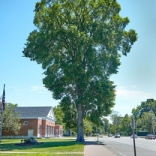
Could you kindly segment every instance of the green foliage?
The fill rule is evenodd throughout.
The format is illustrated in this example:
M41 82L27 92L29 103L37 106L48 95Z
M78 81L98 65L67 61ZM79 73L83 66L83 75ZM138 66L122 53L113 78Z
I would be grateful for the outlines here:
M155 123L154 119L155 121L156 112L156 100L152 99L148 99L145 101L141 102L141 104L137 106L138 107L132 109L132 113L136 120L137 127L138 128L136 129L145 130L150 133L153 133L153 129L154 131L156 126Z
M120 130L121 131L123 135L128 135L132 134L132 130L130 125L131 121L131 117L129 116L127 115L129 114L125 114L125 116L121 119Z
M64 101L64 100L60 103L63 113L64 111L64 116L63 121L65 124L65 128L69 130L71 130L75 132L76 132L77 126L77 110L75 105L73 104L68 103L68 101Z
M132 114L134 115L135 119L139 119L137 118L142 117L143 113L146 112L150 112L150 111L154 112L155 116L156 114L156 100L152 99L148 99L145 101L141 102L141 105L139 105L135 108L132 110Z
M109 120L107 118L103 118L102 122L102 126L104 131L104 133L109 133Z
M15 134L19 134L18 133L21 127L20 119L19 115L16 110L17 104L7 103L5 105L4 117L3 124L3 130L7 131L7 132L11 131L15 133Z
M0 146L0 150L3 151L10 152L8 153L14 152L29 152L27 156L30 155L34 155L35 152L37 154L34 156L52 156L65 155L63 156L75 155L74 153L75 152L82 152L81 156L85 155L83 154L84 148L84 144L82 143L77 143L75 140L71 139L37 139L37 142L40 143L42 142L42 144L35 145L31 146L16 146L14 145L21 142L21 139L2 139L2 143ZM15 155L17 153L12 153L12 155ZM66 155L65 153L67 152L68 154ZM22 153L22 155L24 155L26 154ZM78 156L78 154L76 154L76 156ZM33 153L30 153L31 152ZM5 154L6 156L6 153ZM21 153L20 154L21 156ZM58 154L59 153L61 154Z
M114 110L110 116L110 118L112 122L114 125L118 125L119 124L121 119L121 114L120 116L119 112L115 111Z
M93 127L93 122L92 124L89 120L85 119L83 120L84 126L84 132L87 136L91 131L92 133Z
M110 118L112 121L111 132L112 130L114 134L115 133L120 132L121 118L122 119L121 115L118 113L120 112L114 111L113 112L110 116Z
M107 118L100 118L98 122L96 123L91 124L94 126L92 126L93 130L93 133L98 133L102 134L109 133L110 128L109 130L110 124Z
M108 79L112 74L116 74L120 63L120 58L121 54L126 55L130 50L133 43L137 40L137 36L134 30L125 31L126 26L129 22L129 19L120 17L119 13L121 9L119 4L115 1L111 0L85 0L72 1L70 0L42 0L36 3L35 12L34 23L37 29L31 32L27 40L26 46L23 52L24 56L29 58L37 63L42 64L42 68L44 69L45 78L43 80L44 85L52 92L54 98L63 101L67 101L67 104L76 106L78 115L78 137L83 136L82 126L83 124L83 117L89 110L90 116L90 120L94 123L98 122L101 116L111 114L111 109L114 105L115 93L115 86L113 82Z
M58 106L53 107L53 109L56 119L56 124L63 125L64 125L63 120L65 114L64 113L62 110L61 106L60 105L56 105Z
M57 105L57 106L53 108L56 119L56 123L59 124L64 125L64 130L72 130L72 132L76 132L77 124L77 112L76 107L73 107L73 105L69 105L65 103L66 104L61 103L61 105ZM84 133L86 134L90 132L92 132L92 125L93 125L89 120L85 119L84 120Z
M140 127L141 130L145 130L150 133L153 134L153 129L154 131L156 127L156 123L155 125L154 121L156 118L155 119L155 114L152 112L144 112L140 118L138 119L136 123L139 129Z
M72 105L67 104L66 102L64 103L63 104L63 100L60 104L53 108L56 119L56 123L62 125L63 125L64 129L64 131L68 130L72 130L72 132L76 132L77 124L77 112L76 107L75 107Z
M114 134L119 132L121 135L130 135L132 132L131 126L130 125L131 121L131 117L127 115L126 113L124 117L120 117L122 116L118 113L120 112L114 111L113 112L111 115L112 124L109 124L108 127L108 132Z

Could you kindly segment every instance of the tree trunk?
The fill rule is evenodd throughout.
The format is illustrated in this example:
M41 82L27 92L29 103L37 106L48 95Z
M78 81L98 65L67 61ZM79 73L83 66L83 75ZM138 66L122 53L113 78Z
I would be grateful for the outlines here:
M80 142L84 142L84 138L83 125L83 112L82 105L78 104L80 105L77 105L78 119L78 128L77 126L78 131L77 136L77 140L75 141Z

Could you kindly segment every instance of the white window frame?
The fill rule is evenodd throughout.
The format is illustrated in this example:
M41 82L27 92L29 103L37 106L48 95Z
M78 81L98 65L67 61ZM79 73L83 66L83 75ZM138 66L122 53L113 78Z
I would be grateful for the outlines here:
M28 121L24 121L23 124L25 126L29 125L28 124Z

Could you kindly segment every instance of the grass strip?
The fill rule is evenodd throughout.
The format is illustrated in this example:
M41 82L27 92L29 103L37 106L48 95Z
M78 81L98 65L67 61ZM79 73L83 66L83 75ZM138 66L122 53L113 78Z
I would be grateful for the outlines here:
M0 156L7 155L12 155L17 156L22 154L24 156L30 155L30 154L30 152L32 156L38 156L36 155L43 156L49 156L49 155L53 156L57 155L66 156L70 155L83 156L84 147L84 143L79 143L74 140L76 139L63 139L57 138L52 139L48 138L50 139L37 139L38 142L42 144L31 145L21 146L14 145L21 142L21 139L2 139L2 143L0 146ZM25 152L29 152L29 153L25 153ZM20 152L22 153L17 153ZM4 152L6 153L3 153ZM12 153L13 152L15 153Z

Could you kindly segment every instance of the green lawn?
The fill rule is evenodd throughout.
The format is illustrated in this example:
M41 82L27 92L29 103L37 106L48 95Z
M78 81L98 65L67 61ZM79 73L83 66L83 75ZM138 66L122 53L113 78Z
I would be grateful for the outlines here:
M2 142L0 146L0 156L5 156L10 155L17 156L21 155L26 156L30 155L35 156L54 156L58 155L65 156L73 155L78 156L83 156L84 147L84 143L78 143L74 140L76 139L63 139L58 138L54 139L37 139L38 142L43 144L36 145L22 146L18 146L14 144L22 142L21 141L21 139L2 139ZM29 153L24 153L26 152L31 152Z

